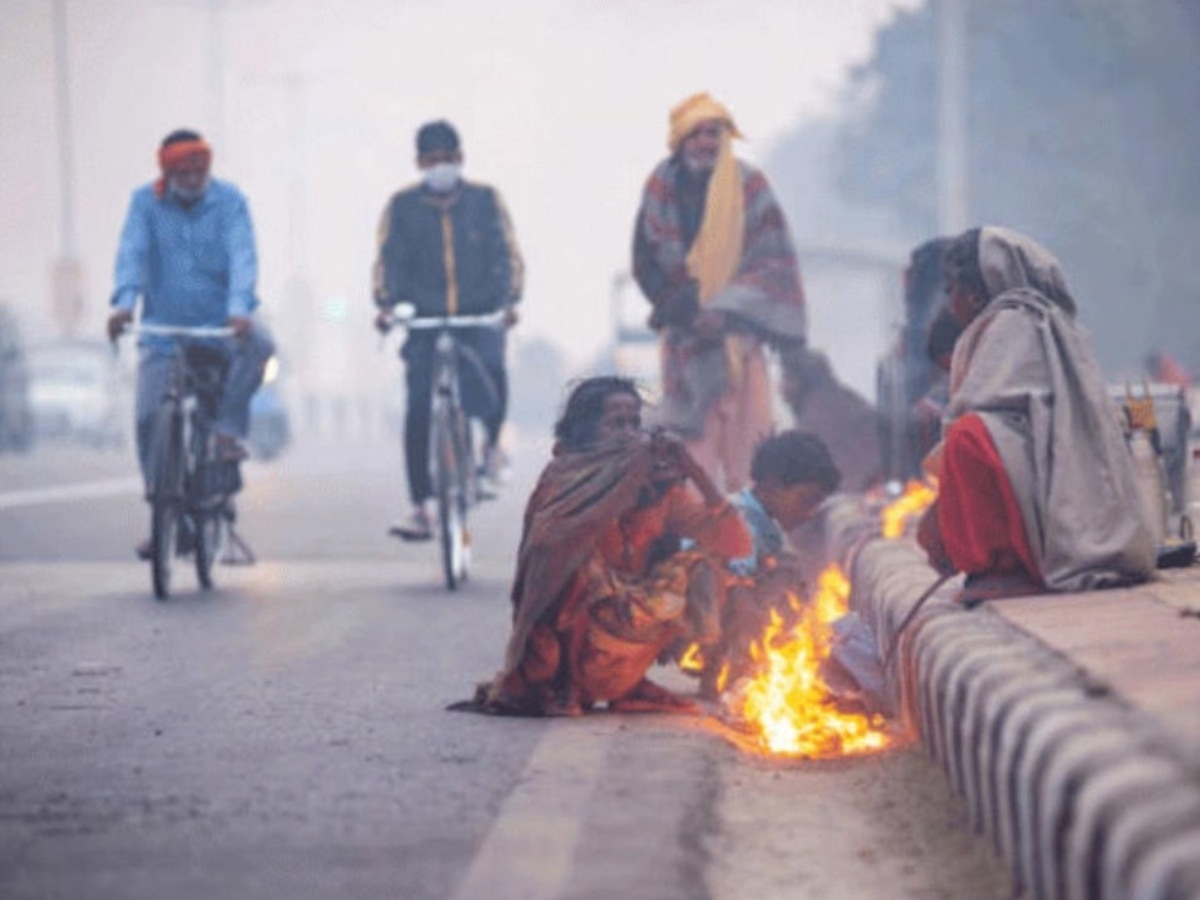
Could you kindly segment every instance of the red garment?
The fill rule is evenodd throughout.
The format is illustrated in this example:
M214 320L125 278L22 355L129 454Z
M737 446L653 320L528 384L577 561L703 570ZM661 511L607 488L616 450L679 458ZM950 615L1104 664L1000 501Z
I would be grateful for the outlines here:
M582 703L629 700L661 705L670 694L645 681L645 673L670 638L690 626L686 610L657 608L672 596L685 598L692 609L692 576L706 567L696 562L708 553L714 558L708 569L751 552L751 538L734 506L726 502L710 508L689 484L677 484L641 506L639 500L650 486L657 452L652 442L643 440L587 451L558 453L543 472L528 504L513 591L514 619L504 668L491 683L480 687L479 704L488 711L518 714L560 714ZM647 564L657 541L666 534L695 541L695 553L677 553L653 568ZM722 586L711 583L708 599L719 606ZM665 591L659 583L666 576L678 581Z
M1023 574L1040 585L1043 581L1032 554L1015 494L1007 472L983 421L977 414L966 414L949 425L945 435L938 503L938 524L945 553L956 569L968 575Z
M726 559L748 556L752 551L752 543L741 519L732 506L726 504L716 510L707 506L688 485L681 483L669 489L662 498L644 507L635 507L625 512L600 537L598 548L605 561L624 576L641 577L647 573L647 558L654 542L661 536L668 533L693 539L707 551Z
M182 164L195 158L201 161L206 167L211 163L212 151L210 146L203 140L189 140L176 142L161 148L158 153L158 160L161 171L165 173L169 173Z
M1151 376L1158 382L1187 388L1192 386L1192 377L1180 363L1167 353L1161 353L1156 355L1151 371Z

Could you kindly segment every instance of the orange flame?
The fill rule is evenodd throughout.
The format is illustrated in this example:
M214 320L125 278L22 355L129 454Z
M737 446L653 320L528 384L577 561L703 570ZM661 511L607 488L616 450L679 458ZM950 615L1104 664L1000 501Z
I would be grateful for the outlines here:
M724 662L719 672L715 686L718 694L722 694L728 685L730 669L729 662Z
M808 604L800 607L800 619L786 632L782 618L775 613L761 638L752 649L752 656L761 669L754 677L738 683L727 697L728 709L753 732L757 749L771 754L796 757L825 758L874 752L886 748L891 741L881 717L839 711L820 675L821 666L830 654L833 621L848 611L850 583L839 567L833 564L820 574L816 593Z
M705 664L704 658L699 644L692 642L678 661L678 667L683 671L692 674L700 673L703 669Z
M907 482L902 495L881 510L882 534L884 538L893 539L901 537L904 533L908 520L924 511L937 497L937 490L928 484L917 480Z
M677 664L680 670L691 675L698 675L702 674L707 664L706 658L700 644L693 642L687 648L678 660ZM715 688L718 694L723 692L728 683L729 663L725 661L718 672L715 684Z

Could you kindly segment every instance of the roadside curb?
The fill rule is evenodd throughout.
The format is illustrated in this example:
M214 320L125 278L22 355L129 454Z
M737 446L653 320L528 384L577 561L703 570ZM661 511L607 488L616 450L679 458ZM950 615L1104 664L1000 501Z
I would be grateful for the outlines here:
M938 577L912 539L887 540L863 535L864 509L848 504L829 509L824 524L827 557L840 563L854 584L850 605L873 628L880 654L899 639L887 680L896 706L966 804L972 828L989 836L996 851L1009 865L1016 888L1034 898L1200 898L1200 759L1191 736L1174 729L1170 719L1131 702L1071 655L1024 631L1004 616L1002 600L969 611L951 600L957 581L941 586L897 639L897 631L921 596ZM1146 602L1141 588L1124 592ZM1200 706L1200 683L1191 683Z

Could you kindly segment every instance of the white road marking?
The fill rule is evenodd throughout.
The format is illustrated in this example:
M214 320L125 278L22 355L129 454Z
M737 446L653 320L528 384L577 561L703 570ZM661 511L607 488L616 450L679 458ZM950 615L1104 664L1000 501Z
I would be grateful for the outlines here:
M143 487L140 477L131 476L77 484L8 492L0 495L0 510L57 503L101 498L141 492Z
M595 789L613 732L579 720L555 722L541 740L493 826L451 900L552 900L563 893L585 812Z

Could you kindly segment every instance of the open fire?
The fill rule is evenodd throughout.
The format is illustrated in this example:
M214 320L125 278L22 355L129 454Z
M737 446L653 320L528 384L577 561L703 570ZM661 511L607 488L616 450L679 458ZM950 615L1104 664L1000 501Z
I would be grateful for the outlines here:
M755 675L738 680L725 695L726 714L749 733L751 748L764 754L790 757L827 758L876 752L887 747L891 741L883 718L839 709L821 675L822 665L829 656L833 634L831 623L848 611L850 583L840 568L833 564L821 574L815 594L805 605L792 598L797 620L787 627L782 617L774 613L769 625L750 651L756 665Z
M896 539L904 534L907 523L926 509L937 497L936 488L922 481L910 480L901 495L881 510L881 526L882 536L889 539Z
M738 745L765 755L785 757L830 758L874 753L887 748L895 739L883 717L841 707L823 677L834 639L833 623L849 611L850 582L840 567L833 563L820 574L814 595L807 602L790 595L788 616L772 611L769 624L749 648L754 672L727 685L728 667L719 672L715 685L722 697L724 716L744 734ZM902 494L880 510L881 536L890 539L901 538L916 519L937 497L936 487L921 481L908 481ZM703 653L693 644L678 662L684 671L699 675L704 667Z

